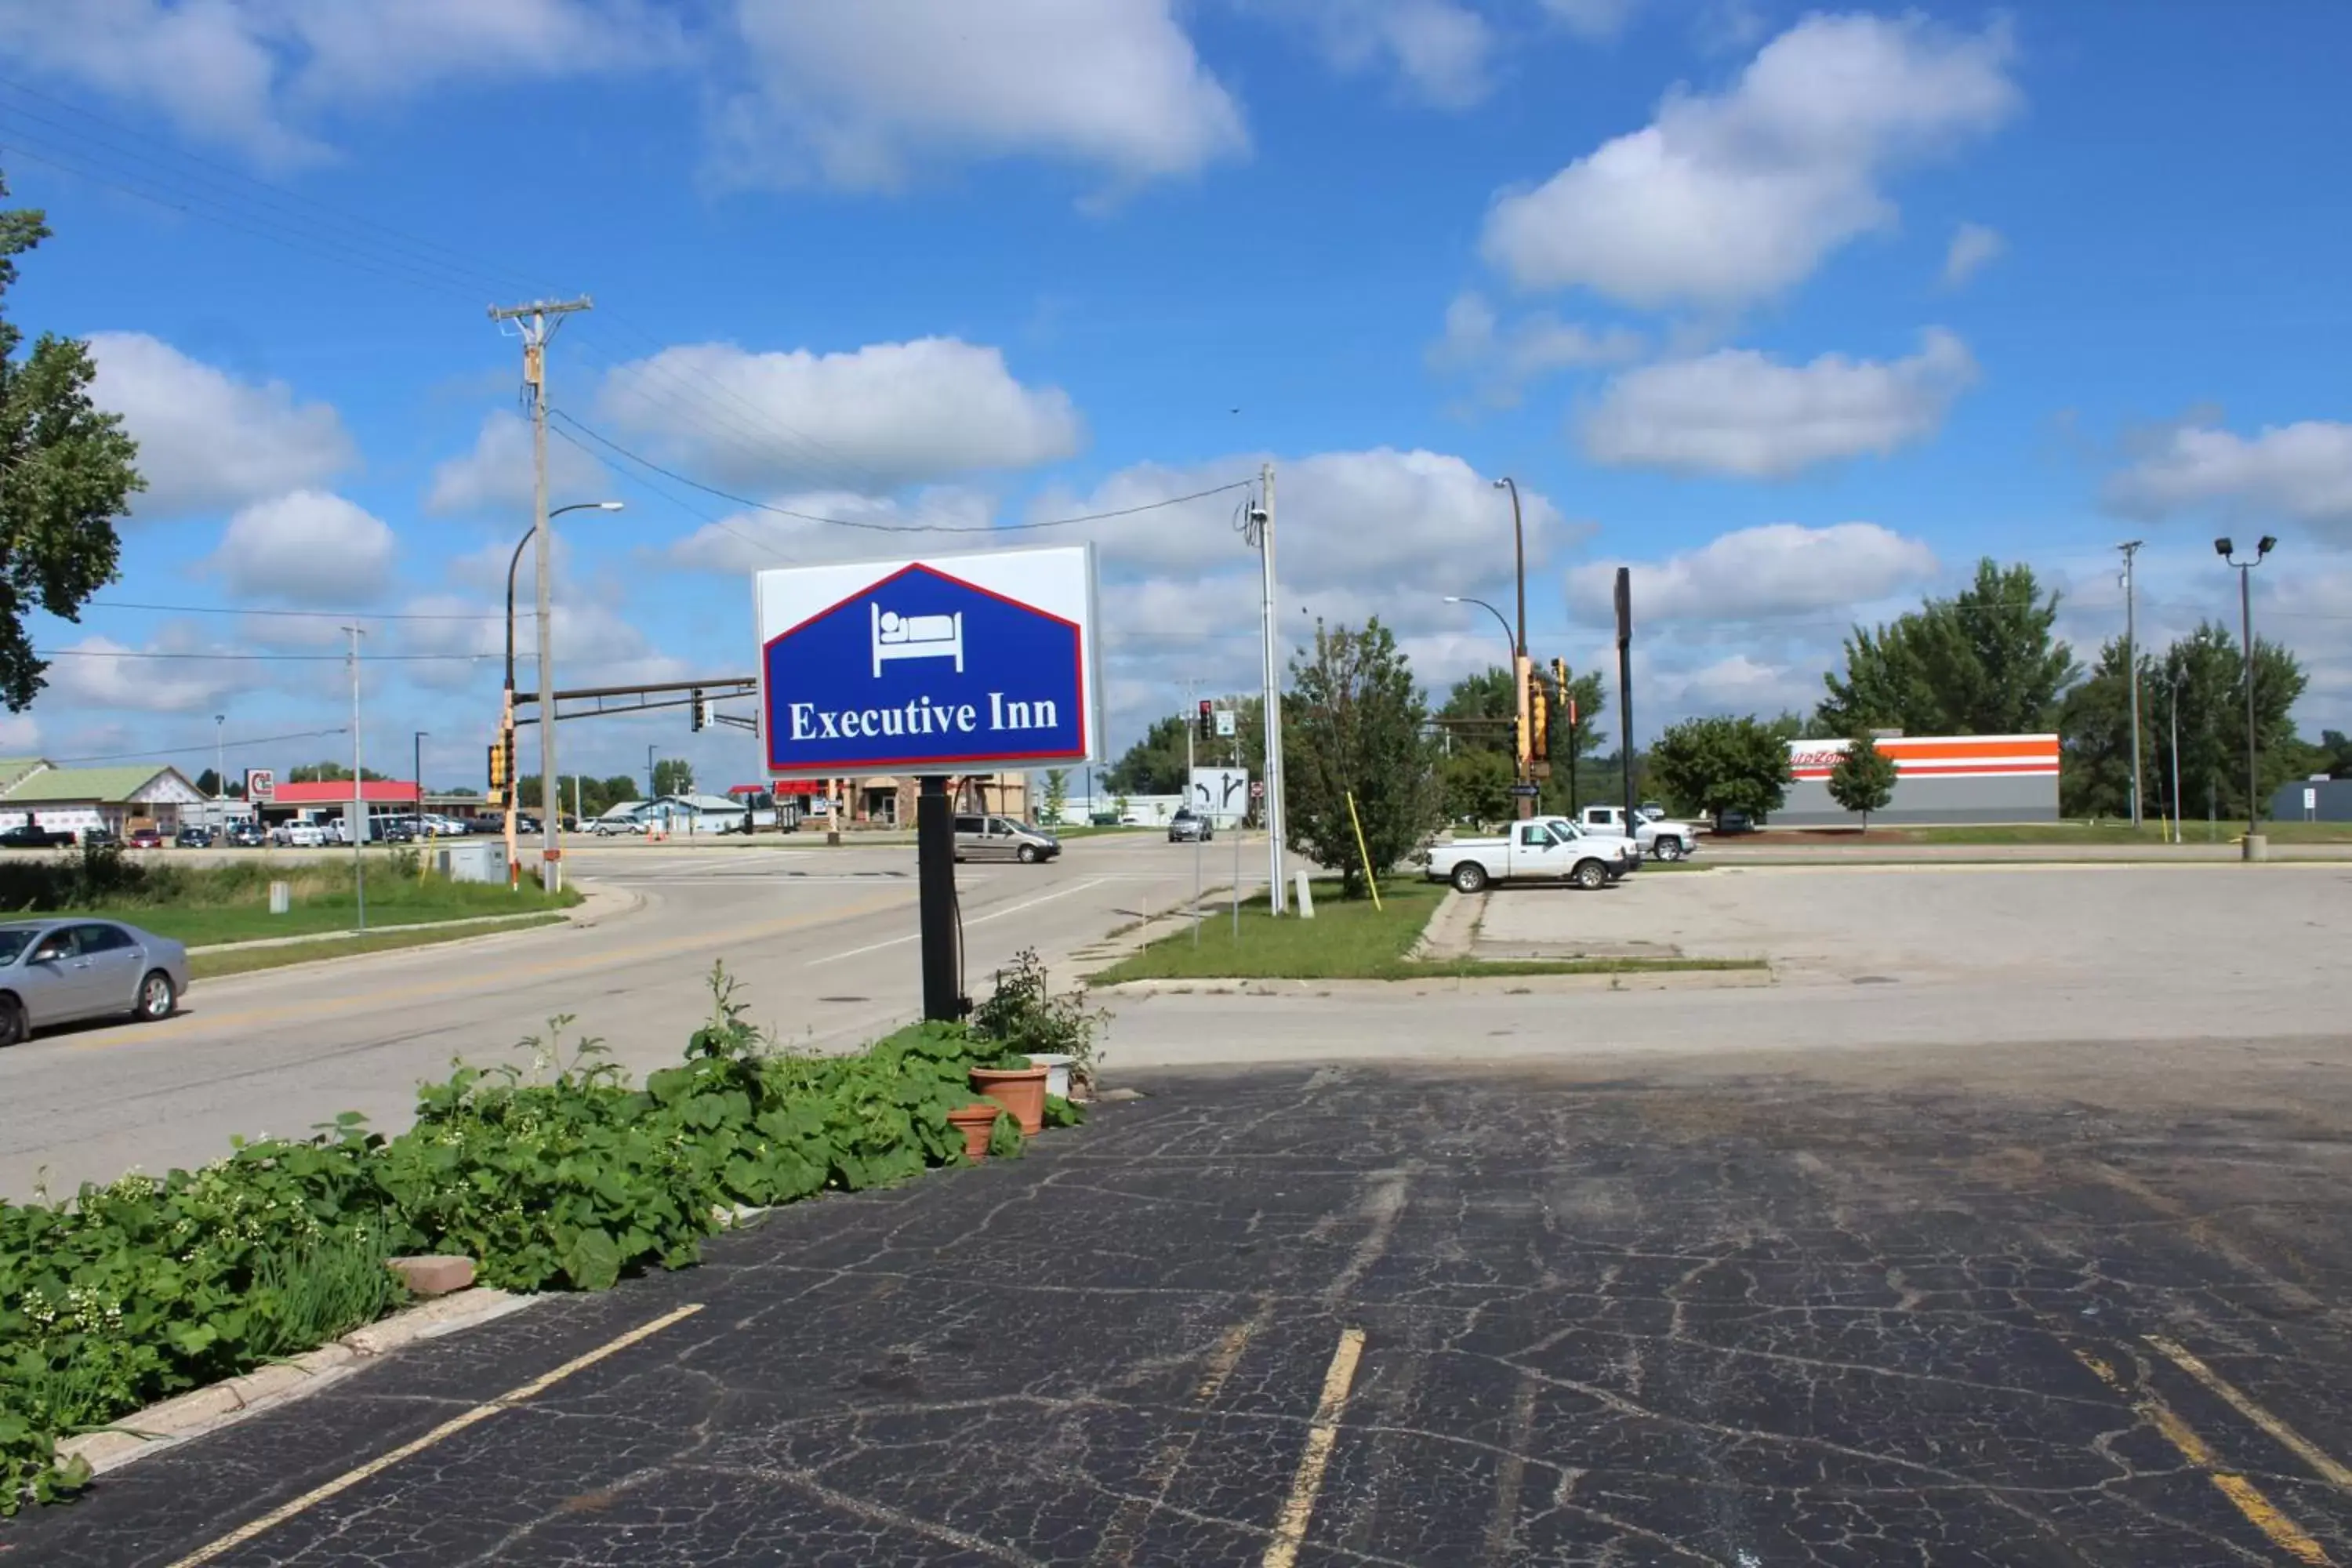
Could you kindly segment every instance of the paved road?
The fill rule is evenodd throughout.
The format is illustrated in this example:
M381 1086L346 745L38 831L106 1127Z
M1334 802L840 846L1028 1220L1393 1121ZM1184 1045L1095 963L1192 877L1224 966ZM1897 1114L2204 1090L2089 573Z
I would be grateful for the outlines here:
M225 1568L318 1563L1250 1565L1587 1563L2084 1568L2352 1563L2352 1059L2340 1041L2322 1051L2241 1043L2221 1053L1967 1051L1816 1056L1766 1069L1744 1056L1636 1072L1616 1058L1444 1074L1343 1066L1144 1079L1152 1093L1017 1163L791 1209L711 1247L704 1268L543 1305L458 1339L416 1347L345 1385L108 1477L89 1500L0 1531L10 1563L165 1565L290 1509L209 1560ZM505 1408L486 1403L648 1327L653 1331ZM478 1418L375 1470L392 1450L468 1415Z
M710 1005L706 977L718 961L740 980L754 1017L785 1040L820 1047L869 1037L920 1012L913 847L673 847L630 844L573 851L576 872L643 901L640 909L588 929L554 929L198 984L183 1016L166 1024L63 1030L0 1053L0 1195L25 1197L43 1173L56 1194L140 1166L151 1172L218 1157L232 1133L299 1133L350 1109L389 1129L404 1125L417 1081L446 1074L450 1059L522 1060L514 1045L563 1014L635 1070L670 1063ZM976 863L959 868L971 983L1032 946L1052 960L1148 910L1161 911L1192 894L1192 854L1157 837L1074 839L1061 861L1042 867ZM1202 855L1208 879L1231 883L1234 860L1222 839ZM1263 884L1259 859L1242 856L1244 883Z

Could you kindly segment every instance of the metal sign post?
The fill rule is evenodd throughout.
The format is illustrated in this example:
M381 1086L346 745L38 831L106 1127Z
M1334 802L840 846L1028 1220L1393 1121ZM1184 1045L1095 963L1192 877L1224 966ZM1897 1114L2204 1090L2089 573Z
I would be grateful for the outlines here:
M950 777L1092 763L1099 759L1101 728L1094 556L1088 545L771 570L757 574L755 597L760 644L760 732L772 780L915 775L924 1016L952 1021L970 1009L961 984Z

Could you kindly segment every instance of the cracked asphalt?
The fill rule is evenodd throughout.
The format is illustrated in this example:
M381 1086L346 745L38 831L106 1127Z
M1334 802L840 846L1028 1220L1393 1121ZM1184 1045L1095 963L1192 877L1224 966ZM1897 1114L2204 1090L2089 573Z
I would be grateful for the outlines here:
M686 1306L698 1310L202 1559L221 1564L2352 1564L2352 1494L2325 1467L2352 1459L2351 1047L2336 1041L1920 1049L1889 1056L1289 1068L1135 1078L1149 1092L1008 1163L789 1209L710 1245L703 1267L569 1299L398 1354L348 1383L108 1476L86 1500L0 1527L0 1563L174 1564L498 1396Z

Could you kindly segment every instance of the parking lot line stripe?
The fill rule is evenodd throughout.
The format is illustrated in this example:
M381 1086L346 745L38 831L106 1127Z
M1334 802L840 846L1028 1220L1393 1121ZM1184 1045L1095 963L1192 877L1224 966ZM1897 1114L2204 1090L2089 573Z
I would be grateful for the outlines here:
M1150 1494L1130 1497L1121 1504L1087 1562L1107 1568L1129 1568L1140 1544L1139 1534L1152 1513L1164 1505L1170 1490L1198 1440L1201 1427L1188 1424L1164 1442L1141 1479ZM1193 1395L1196 1405L1205 1408L1214 1403L1254 1337L1273 1321L1274 1302L1262 1298L1254 1315L1226 1329L1204 1360L1202 1373Z
M1330 1363L1293 1483L1277 1521L1275 1537L1262 1559L1262 1568L1294 1568L1307 1532L1336 1441L1338 1419L1347 1402L1365 1341L1363 1330L1352 1327L1343 1330Z
M555 1384L703 1310L701 1302L681 1306L500 1395L468 1409L418 1437L348 1471L173 1563L168 1568L198 1568L460 1431L538 1395Z
M2243 1394L2184 1347L2167 1338L2150 1335L2146 1342L2284 1447L2300 1458L2320 1476L2341 1489L2352 1490L2352 1468L2348 1468Z
M2334 1568L2323 1546L2276 1508L2259 1489L2240 1474L2222 1468L2215 1453L2193 1429L2150 1389L2127 1390L2114 1369L2095 1354L2078 1348L2074 1352L2078 1360L2117 1394L2129 1401L2137 1414L2149 1422L2193 1466L2206 1474L2208 1479L2273 1543L2308 1568Z

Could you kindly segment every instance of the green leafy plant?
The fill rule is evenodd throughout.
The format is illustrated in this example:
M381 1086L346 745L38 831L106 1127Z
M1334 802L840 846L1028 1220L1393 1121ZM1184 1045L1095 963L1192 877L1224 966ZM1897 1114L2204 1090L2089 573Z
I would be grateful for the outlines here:
M1064 1054L1073 1058L1073 1075L1090 1083L1097 1068L1098 1038L1108 1026L1108 1012L1087 1007L1083 992L1054 993L1046 968L1034 950L1023 950L1008 969L998 972L992 994L976 1007L971 1020L971 1033L988 1045L994 1056L989 1064L1022 1068L1032 1054Z
M1085 1047L1095 1026L1074 998L1053 998L1033 953L990 1001L999 1037L935 1022L905 1027L852 1056L819 1058L785 1053L751 1023L731 977L713 967L711 1016L691 1035L681 1061L635 1085L595 1039L572 1037L569 1016L523 1042L527 1064L464 1066L420 1090L414 1127L387 1139L348 1112L305 1140L240 1141L215 1165L85 1187L65 1203L0 1204L0 1513L69 1497L89 1480L86 1465L56 1461L57 1439L108 1423L151 1402L316 1345L383 1314L403 1296L384 1260L415 1250L468 1254L485 1282L516 1289L604 1289L633 1271L685 1266L736 1210L905 1181L931 1167L962 1163L962 1140L947 1113L971 1101L970 1072L1011 1049ZM999 1116L991 1149L1015 1157L1024 1147L1016 1123Z

